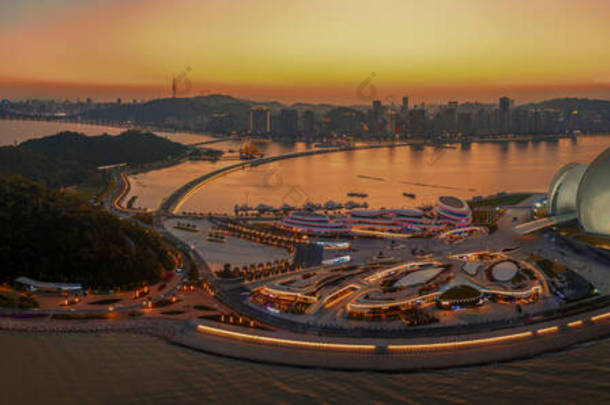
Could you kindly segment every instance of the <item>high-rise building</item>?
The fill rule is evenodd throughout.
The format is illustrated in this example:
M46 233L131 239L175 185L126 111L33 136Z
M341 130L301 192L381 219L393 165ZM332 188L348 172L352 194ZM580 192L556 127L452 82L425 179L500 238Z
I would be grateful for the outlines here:
M270 116L270 133L274 136L279 136L280 134L280 119L279 115L274 115Z
M405 118L409 108L409 97L407 96L403 96L402 101L401 112L403 116Z
M291 109L282 109L280 112L280 123L279 121L280 128L279 135L286 138L295 138L298 134L298 114L297 110Z
M499 100L498 131L499 133L504 134L511 132L512 117L511 112L513 105L514 101L507 97L501 97Z
M542 115L540 110L538 109L534 109L536 110L530 111L530 131L534 133L541 133L542 131Z
M270 120L270 111L268 107L264 106L255 106L250 109L250 132L254 134L266 134L270 133L271 129Z
M379 135L383 133L385 125L384 113L384 109L380 100L374 100L372 104L372 109L370 113L368 118L369 124L369 132L374 135Z
M499 98L499 109L502 111L507 111L511 109L513 105L514 101L515 100L512 100L508 97L504 96Z
M382 107L381 101L379 100L374 100L372 104L373 110L375 112L380 112Z
M519 134L523 134L530 133L530 113L527 109L519 108L512 111L511 118L511 130L515 133Z
M386 115L386 132L391 135L397 134L396 133L398 128L398 124L399 114L392 110L389 110Z
M476 124L475 133L478 135L490 135L492 131L491 120L492 120L491 115L489 109L481 108L476 114Z
M448 132L453 133L457 132L457 115L458 101L451 101L442 109L441 113L443 125L443 129Z
M457 130L464 135L468 135L472 134L473 130L473 121L471 112L460 112L457 116Z
M345 111L343 114L342 121L341 119L340 129L349 134L353 134L356 128L357 113L354 111Z
M407 135L408 131L408 121L409 101L409 97L407 96L403 96L402 101L398 126L399 128L399 132L403 134L403 135Z
M413 135L420 136L425 134L427 124L426 119L426 110L423 108L415 108L408 111L408 120L409 132Z
M314 112L310 110L308 110L303 113L303 132L304 136L309 137L313 136L315 131L315 121Z

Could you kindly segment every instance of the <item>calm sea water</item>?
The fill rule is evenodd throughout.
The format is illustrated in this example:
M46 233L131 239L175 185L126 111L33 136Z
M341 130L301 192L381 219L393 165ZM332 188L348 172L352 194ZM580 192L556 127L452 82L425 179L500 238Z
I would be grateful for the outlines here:
M116 135L127 130L122 128L84 124L64 123L58 122L28 121L0 120L0 146L11 145L30 139L43 137L55 134L64 131L72 131L86 134L91 136L105 133L111 135ZM161 132L157 132L160 136L164 136L174 141L187 144L201 142L213 138L205 136L179 132L173 133Z
M610 402L610 340L601 341L559 352L519 361L474 367L410 373L343 372L314 369L302 369L260 364L217 357L174 346L152 337L120 334L94 335L70 334L17 334L2 332L0 336L0 371L3 403L119 404L146 403L200 404L215 403L237 404L244 403L301 403L306 404L367 403L601 403Z
M183 205L185 210L207 212L230 212L237 203L255 206L261 203L277 206L284 204L301 205L308 200L321 203L331 200L343 203L359 199L346 196L349 192L368 193L366 200L371 207L399 208L431 203L440 195L455 195L466 198L476 195L487 195L498 192L545 191L556 171L563 165L570 162L589 162L604 149L610 146L610 136L592 136L547 142L521 142L473 144L468 147L458 147L454 149L427 147L407 147L363 150L317 155L277 162L233 173L205 186ZM150 184L161 183L157 177L164 176L161 172L148 174ZM415 200L403 196L403 192L416 194ZM141 196L145 201L148 195L144 189ZM151 199L156 200L153 192Z

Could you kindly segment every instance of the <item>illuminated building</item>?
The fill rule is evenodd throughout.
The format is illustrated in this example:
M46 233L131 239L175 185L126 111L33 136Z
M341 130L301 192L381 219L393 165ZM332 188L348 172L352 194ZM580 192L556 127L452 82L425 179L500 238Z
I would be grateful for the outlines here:
M280 221L274 225L278 228L288 230L295 232L324 235L347 234L349 231L342 222L333 222L325 215L306 212L296 212Z
M250 132L257 134L266 134L270 132L270 111L268 107L264 106L255 106L250 109Z
M455 226L464 226L469 225L472 221L472 213L470 208L464 200L456 197L448 196L442 196L438 198L435 209L435 212L438 217L439 222Z
M395 134L398 128L398 120L399 116L398 115L395 111L391 110L387 111L386 131L389 134Z

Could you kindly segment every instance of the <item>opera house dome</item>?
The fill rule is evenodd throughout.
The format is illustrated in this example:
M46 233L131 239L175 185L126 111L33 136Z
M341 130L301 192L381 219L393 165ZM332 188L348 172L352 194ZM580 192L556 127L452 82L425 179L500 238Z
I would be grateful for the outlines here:
M549 188L547 195L548 197L547 208L549 215L558 215L576 211L577 205L577 197L579 184L587 168L587 164L569 163L561 168L554 177Z
M610 235L610 148L608 148L593 160L585 172L580 183L577 196L577 212L579 221L584 230L589 233L606 235Z

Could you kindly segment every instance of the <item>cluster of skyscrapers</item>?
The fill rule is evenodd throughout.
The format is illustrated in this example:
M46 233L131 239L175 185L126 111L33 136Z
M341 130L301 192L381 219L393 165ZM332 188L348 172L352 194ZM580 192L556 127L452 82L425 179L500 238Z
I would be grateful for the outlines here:
M303 114L303 131L299 131L299 114L297 110L286 108L280 110L279 115L271 115L271 110L265 106L255 106L250 109L249 126L250 132L257 135L272 135L285 138L292 138L302 133L307 136L313 136L315 123L313 111L305 111Z
M404 96L400 105L384 105L381 100L374 100L370 108L365 111L359 107L338 107L325 113L317 121L313 111L306 110L301 113L302 125L299 125L299 112L295 109L283 109L274 116L269 108L262 106L253 107L250 111L250 132L258 134L268 134L280 137L285 137L329 135L333 133L354 136L390 137L394 136L413 137L464 136L481 136L515 134L552 134L581 128L583 123L582 113L576 110L568 113L553 109L532 108L525 106L515 108L513 100L507 97L500 97L497 105L473 103L460 104L456 101L451 101L444 105L427 107L423 104L413 106L409 106L409 98Z
M185 129L219 134L248 133L282 139L326 139L335 135L357 138L408 138L412 137L457 139L462 137L516 134L561 134L579 130L586 133L603 133L610 130L610 107L601 100L558 99L543 103L518 106L508 97L500 97L497 104L488 104L451 101L443 105L410 104L409 96L398 102L391 98L373 100L369 106L336 106L308 104L296 104L289 107L275 103L253 106L252 102L221 95L211 95L191 98L172 98L152 100L147 102L117 100L113 102L95 102L89 98L75 101L31 100L12 102L3 99L0 105L0 117L55 120L86 120L101 124L130 123L180 130Z

